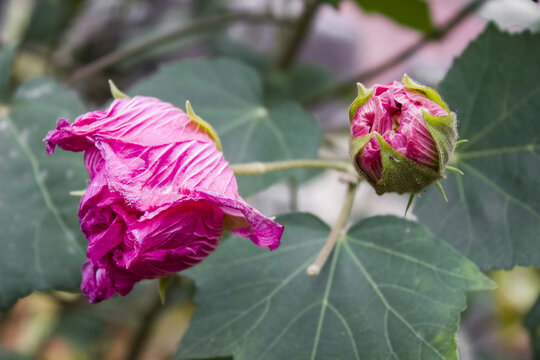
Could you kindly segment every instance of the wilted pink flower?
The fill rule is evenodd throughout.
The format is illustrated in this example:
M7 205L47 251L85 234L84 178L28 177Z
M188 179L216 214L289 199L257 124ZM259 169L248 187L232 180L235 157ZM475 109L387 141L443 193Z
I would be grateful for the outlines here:
M417 193L427 185L443 175L445 165L453 151L457 134L455 128L455 117L441 98L434 90L416 83L405 75L403 83L395 82L385 85L375 85L370 89L359 86L359 96L351 107L351 154L356 167L381 194L388 191ZM410 184L404 185L408 178ZM383 145L385 150L380 150Z
M249 238L258 246L274 249L279 246L283 227L252 208L239 196L234 175L212 137L200 125L180 109L154 98L136 97L130 99L118 99L106 110L93 111L79 116L71 126L67 119L59 119L56 130L50 131L45 139L48 154L52 154L56 145L66 150L85 152L84 160L91 180L79 206L79 216L82 230L88 239L87 260L83 267L81 289L91 302L97 302L108 298L117 292L125 296L139 280L166 276L197 264L216 248L225 229L238 235Z

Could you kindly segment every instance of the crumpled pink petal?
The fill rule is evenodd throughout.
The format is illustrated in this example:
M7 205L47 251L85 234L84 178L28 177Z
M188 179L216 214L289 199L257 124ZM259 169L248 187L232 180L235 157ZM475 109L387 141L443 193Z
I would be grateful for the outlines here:
M374 85L374 93L368 101L357 109L351 125L352 136L356 138L373 133L377 133L384 137L386 142L402 155L423 166L429 168L436 169L439 160L436 145L423 120L422 109L436 116L447 116L448 112L439 105L418 92L408 89L401 83L393 81L390 85ZM374 135L360 153L357 159L357 163L368 176L377 182L382 176L382 165L379 142Z
M182 110L154 98L136 97L115 100L108 109L91 112L79 116L71 126L67 119L59 119L56 130L51 131L44 140L48 153L52 154L56 145L71 151L85 151L85 164L90 176L89 186L80 203L79 214L82 230L89 241L87 252L88 259L83 268L82 290L92 303L108 298L117 292L126 295L136 282L142 279L159 277L191 267L201 261L217 247L224 230L229 230L240 236L248 237L258 246L274 249L279 246L283 227L260 213L245 202L238 194L236 180L226 161L210 136L187 116Z

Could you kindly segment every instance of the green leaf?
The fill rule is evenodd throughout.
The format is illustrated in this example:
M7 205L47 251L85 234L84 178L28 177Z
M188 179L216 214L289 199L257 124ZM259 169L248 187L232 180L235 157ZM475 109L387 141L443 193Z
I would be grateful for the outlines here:
M538 180L540 176L540 123L537 118L540 111L540 66L540 34L525 33L510 35L490 25L482 35L468 47L461 57L457 59L440 86L440 93L457 115L459 138L470 140L458 147L452 164L463 171L465 175L449 174L447 181L441 181L450 203L442 202L436 189L429 189L418 201L415 212L420 220L439 236L449 242L483 269L510 268L516 265L529 265L540 266L540 195Z
M129 91L129 95L144 95L157 97L183 109L186 101L190 101L196 113L209 123L217 131L222 143L225 156L230 163L241 163L257 161L265 162L304 158L316 158L318 149L323 138L317 120L294 102L281 102L268 107L264 105L263 89L260 77L253 69L237 61L227 59L186 61L163 66L157 74L138 84ZM269 174L263 176L238 178L240 190L243 195L252 194L280 180L293 176L305 177L309 173L304 171L289 171Z
M301 102L307 101L335 85L336 81L332 74L326 69L318 65L304 63L297 65L292 68L285 71L273 72L268 75L265 80L267 94L266 98L276 102L280 101L291 100Z
M329 227L309 214L289 214L277 219L285 228L282 246L273 252L264 252L244 239L232 238L224 242L217 251L202 263L184 273L196 280L197 289L195 300L197 307L189 328L174 359L202 358L216 356L233 355L235 360L330 359L457 359L455 339L460 313L466 306L464 292L492 287L492 283L468 260L443 241L439 240L417 223L391 216L371 218L357 223L339 242L318 277L308 277L305 270L315 258L329 233Z
M34 6L27 30L26 31L24 42L39 43L39 44L50 45L57 42L63 31L75 16L78 10L82 9L84 0L47 0L45 1L37 1Z
M233 58L246 64L256 70L261 74L265 74L271 71L274 65L271 53L260 51L246 44L230 38L227 33L221 32L215 36L208 39L209 45L213 51L221 57Z
M0 239L0 309L5 309L12 305L19 297L26 296L34 290L77 290L80 283L80 270L84 256L84 249L77 219L77 199L68 195L69 190L85 188L87 175L81 155L58 152L53 159L47 155L42 140L49 130L55 129L57 119L63 117L73 119L85 110L75 93L52 80L38 79L24 84L18 89L8 109L8 114L0 117L0 176L2 183L0 190L0 226L2 230Z
M423 0L355 0L355 2L367 12L378 12L390 18L396 22L427 33L433 30L428 3Z
M11 74L12 65L15 54L15 46L6 46L0 50L0 104L6 101L8 97Z

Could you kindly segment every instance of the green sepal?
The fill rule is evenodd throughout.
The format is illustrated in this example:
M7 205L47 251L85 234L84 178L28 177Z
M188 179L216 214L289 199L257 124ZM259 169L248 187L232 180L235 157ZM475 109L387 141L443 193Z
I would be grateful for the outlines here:
M441 106L442 108L450 114L451 112L447 104L438 93L438 92L431 88L419 83L412 79L406 74L403 75L402 82L406 88L419 92L426 96L427 98Z
M430 169L424 167L407 158L399 153L386 142L380 134L376 133L380 148L382 165L382 174L381 178L374 186L376 193L380 195L387 192L396 192L400 194L407 193L418 193L422 191L428 186L442 176L438 173Z
M88 189L83 189L85 190L77 190L69 191L69 194L70 196L82 198L87 190Z
M352 162L357 172L362 176L369 182L375 187L376 181L370 178L360 167L356 160L358 156L361 152L366 144L370 141L374 133L371 133L361 137L355 138L351 136L349 140L349 155Z
M166 299L166 293L167 287L173 275L169 275L169 276L159 278L159 285L158 289L160 300L162 305L165 303Z
M358 107L366 103L374 93L374 88L369 88L364 87L364 85L360 83L357 83L358 91L358 95L355 99L351 105L349 109L349 114L350 122L352 123L355 114Z
M466 143L470 140L466 139L463 139L456 142L456 147L457 147L462 144Z
M440 182L437 180L435 183L436 186L441 193L445 201L448 202L448 199L442 186Z
M414 198L417 195L413 193L411 193L407 204L404 216L406 216L408 211L410 208L413 202Z
M129 96L118 89L118 88L114 83L113 81L109 79L108 81L111 93L114 99L127 98L129 98Z
M435 142L439 157L439 165L438 170L441 178L444 173L446 165L454 153L457 136L456 117L454 113L451 113L447 116L435 116L424 110L422 110L423 118L426 125Z
M373 133L371 133L361 137L355 138L351 136L349 142L349 153L351 160L355 161L354 160L358 154L371 139L373 135Z
M464 173L458 168L451 166L447 165L446 167L446 171L456 172L457 173L461 175L464 175Z
M188 99L186 102L186 109L187 113L191 120L197 124L201 128L213 139L216 144L218 150L222 152L222 147L221 142L217 134L217 133L211 125L196 114L193 109Z

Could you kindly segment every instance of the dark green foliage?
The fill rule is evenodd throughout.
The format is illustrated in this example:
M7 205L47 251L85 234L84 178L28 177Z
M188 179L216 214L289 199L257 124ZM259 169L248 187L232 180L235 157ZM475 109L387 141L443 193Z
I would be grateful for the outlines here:
M464 292L489 288L493 286L475 265L417 223L394 217L375 217L357 223L338 243L320 275L313 278L306 275L306 268L313 261L329 233L329 228L318 219L308 214L290 214L277 219L285 228L282 246L271 253L258 248L245 239L231 238L204 262L186 272L197 284L196 301L197 309L175 359L186 359L233 355L235 360L330 359L386 359L394 357L401 359L457 359L455 339L460 313L465 307Z
M80 282L80 273L85 251L77 217L78 198L69 195L69 191L85 189L87 174L84 167L81 154L57 153L53 159L46 154L43 139L49 130L54 129L59 118L64 117L73 120L85 110L76 94L51 79L35 79L21 86L7 108L8 113L0 116L0 176L2 183L0 190L0 219L3 229L0 235L0 309L5 309L12 305L19 297L26 296L34 290L62 289L67 290L77 290Z
M461 169L466 175L449 174L447 181L441 181L450 202L442 202L437 189L429 189L418 201L415 211L421 221L442 238L448 241L483 269L510 268L516 265L529 265L540 266L540 193L539 189L540 167L540 124L538 120L540 88L540 34L525 33L510 35L491 25L455 62L440 86L440 92L452 110L457 113L459 137L470 141L459 146L451 164Z

